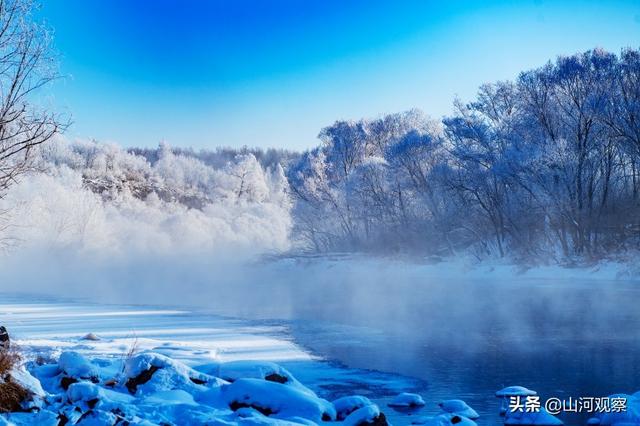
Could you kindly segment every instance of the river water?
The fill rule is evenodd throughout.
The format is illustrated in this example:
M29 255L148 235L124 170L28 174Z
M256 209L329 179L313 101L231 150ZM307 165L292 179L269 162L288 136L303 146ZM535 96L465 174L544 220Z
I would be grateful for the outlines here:
M640 286L634 282L616 282L590 281L576 282L523 280L519 282L462 282L418 283L391 291L382 291L375 297L361 299L358 305L348 298L337 299L331 304L317 303L297 304L306 307L297 313L297 318L315 318L323 321L298 321L291 327L294 338L315 353L341 362L350 367L372 369L422 379L424 384L419 391L428 403L425 412L431 413L439 400L462 398L481 414L480 425L495 425L503 422L498 415L500 402L494 396L495 391L509 385L521 385L537 391L543 401L549 398L603 397L615 393L633 393L640 390ZM585 424L590 415L572 413L558 415L568 425Z

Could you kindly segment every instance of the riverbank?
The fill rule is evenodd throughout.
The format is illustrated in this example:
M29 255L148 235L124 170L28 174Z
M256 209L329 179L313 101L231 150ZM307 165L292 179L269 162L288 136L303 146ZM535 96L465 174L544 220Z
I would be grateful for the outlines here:
M293 372L305 384L300 386L316 395L319 399L329 401L348 395L366 395L373 405L381 406L393 424L410 424L410 419L403 413L395 412L386 406L387 402L400 392L416 389L417 381L396 375L348 368L313 355L292 341L286 324L279 322L253 322L185 310L142 306L102 305L55 300L30 296L2 295L0 306L0 322L10 329L14 346L18 347L31 372L40 380L50 402L55 400L55 394L66 394L68 389L59 389L59 383L47 378L47 370L60 369L60 358L72 358L74 365L97 370L101 385L110 380L108 375L119 369L118 365L133 359L143 359L150 356L157 362L172 365L172 374L185 369L193 370L212 378L220 376L220 369L238 371L251 377L276 363ZM176 396L185 396L183 392L201 395L202 389L192 392L190 386L171 388L177 377L171 377L168 384L161 385L151 393L164 392L154 404L149 405L149 391L135 403L132 399L129 403L140 418L147 418L139 413L149 409L152 416L158 405L167 404L176 407L186 402ZM130 395L120 396L108 393L112 388L107 387L105 405L130 399ZM234 414L228 410L217 414L220 420L233 421ZM207 413L211 405L206 403L194 412ZM163 412L159 419L168 419L172 412ZM81 392L98 392L104 395L104 390L85 389ZM193 401L187 400L186 405L192 405ZM53 404L60 410L65 407ZM15 415L12 421L20 420ZM197 419L190 424L199 424Z

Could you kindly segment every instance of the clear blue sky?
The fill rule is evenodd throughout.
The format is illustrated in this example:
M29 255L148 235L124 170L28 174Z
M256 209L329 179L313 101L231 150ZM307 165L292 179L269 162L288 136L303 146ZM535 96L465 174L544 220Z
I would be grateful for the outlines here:
M126 146L154 146L163 139L175 146L213 147L218 146L274 146L301 149L313 146L320 128L338 119L367 117L419 107L436 118L449 113L455 95L468 101L482 82L513 78L522 70L537 66L560 54L568 54L598 46L614 51L627 46L640 47L640 1L500 1L354 0L47 0L39 13L55 31L56 46L62 56L61 71L70 77L52 88L56 104L72 114L74 123L68 134L117 142Z

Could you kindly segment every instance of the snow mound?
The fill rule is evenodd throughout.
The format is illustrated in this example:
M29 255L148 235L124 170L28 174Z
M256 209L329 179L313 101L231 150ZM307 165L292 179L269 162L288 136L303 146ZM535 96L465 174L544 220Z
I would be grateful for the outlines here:
M352 413L357 410L361 408L369 406L374 405L369 399L363 396L355 395L357 396L349 396L340 398L333 401L333 404L336 411L337 420L342 421Z
M537 395L537 392L526 388L522 386L508 386L496 392L496 397L501 398L509 397L514 396L533 396Z
M58 363L60 370L68 376L80 379L89 379L98 377L98 369L88 360L82 355L79 353L70 351L68 352L63 352L60 356Z
M496 397L502 399L500 410L500 415L506 415L508 408L509 399L512 397L518 396L520 397L533 396L537 395L537 392L522 386L508 386L496 392Z
M241 408L252 408L266 416L271 416L282 419L301 417L317 422L326 421L332 421L336 419L336 410L330 402L284 384L256 379L238 379L229 385L223 386L222 397L231 410L236 411Z
M389 406L394 407L409 407L407 408L424 406L425 404L424 400L420 395L413 393L408 393L404 392L396 396L393 401L388 404Z
M343 424L346 426L385 425L387 424L386 418L384 414L380 412L379 408L375 405L367 405L354 411L345 419Z
M456 399L442 401L438 405L443 411L447 413L457 414L464 417L468 418L472 420L479 418L479 414L472 408L462 400Z
M9 374L11 381L17 384L28 392L28 397L22 404L23 408L27 410L36 409L41 409L46 394L38 380L32 376L30 372L25 369L24 366L15 366Z
M197 370L211 374L224 380L230 382L243 378L259 379L288 385L315 396L315 393L300 383L289 371L275 363L266 361L257 362L253 361L239 360L241 361L233 361L224 363L198 367Z
M160 354L149 352L135 356L125 364L126 377L125 385L131 394L147 395L159 392L180 389L187 391L201 391L198 387L206 384L221 385L223 381L195 370L179 362Z

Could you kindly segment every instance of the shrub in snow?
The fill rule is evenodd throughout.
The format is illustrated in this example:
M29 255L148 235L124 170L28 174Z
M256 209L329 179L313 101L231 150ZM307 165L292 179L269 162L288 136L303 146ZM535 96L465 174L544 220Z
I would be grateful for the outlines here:
M19 411L23 409L23 403L29 399L30 395L28 391L18 384L7 378L0 380L0 412L6 412Z
M405 407L407 408L424 406L425 404L424 400L420 395L413 393L401 393L395 397L393 401L388 404L389 406L394 407Z
M222 390L222 396L226 404L234 411L244 407L252 408L265 415L283 419L294 417L301 417L318 422L323 421L331 421L336 419L336 411L331 403L318 397L283 384L256 379L239 379L228 385L224 386Z
M11 349L0 350L0 412L6 412L19 411L36 407L40 407L45 394L39 383L21 364L21 359L18 353Z
M478 413L465 402L461 400L456 399L442 401L438 404L441 409L445 412L449 413L456 414L466 417L473 420L479 418Z

